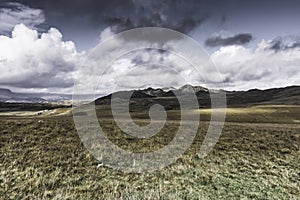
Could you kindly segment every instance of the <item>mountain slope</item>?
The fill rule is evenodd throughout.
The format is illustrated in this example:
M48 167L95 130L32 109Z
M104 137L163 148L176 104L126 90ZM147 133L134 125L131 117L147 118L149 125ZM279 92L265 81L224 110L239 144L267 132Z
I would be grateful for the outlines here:
M175 94L184 96L189 95L194 92L197 96L200 107L210 107L210 94L208 89L200 86L186 85L178 89L175 89L167 91L161 89L157 89L149 88L141 90L127 91L117 92L119 97L122 98L119 94L128 95L129 92L133 92L130 104L140 108L140 109L149 108L152 104L158 103L164 105L166 109L179 109L180 106L175 96ZM289 86L291 87L280 88L276 88L264 90L254 89L246 91L226 91L227 103L228 107L234 107L256 105L279 104L300 105L300 86ZM95 100L96 105L109 105L112 94ZM221 92L218 90L214 90L210 92Z

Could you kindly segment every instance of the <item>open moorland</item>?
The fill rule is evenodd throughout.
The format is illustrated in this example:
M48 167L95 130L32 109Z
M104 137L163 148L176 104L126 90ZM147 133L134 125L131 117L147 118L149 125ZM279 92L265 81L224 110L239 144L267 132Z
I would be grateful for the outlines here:
M0 103L0 198L5 199L300 199L300 107L299 103L300 95L299 86L266 90L251 90L244 92L227 92L226 122L219 140L211 152L204 158L198 155L200 148L208 129L211 118L211 112L209 94L206 88L186 85L177 90L179 94L185 95L192 91L196 93L200 105L198 109L190 109L182 113L191 116L200 116L200 125L192 144L176 162L160 170L148 173L125 173L105 166L105 159L97 160L85 147L76 130L72 113L83 120L89 113L89 103L73 109L67 106L44 103ZM96 114L98 121L105 133L107 138L119 147L130 152L153 152L169 144L176 134L180 125L181 115L180 106L172 93L157 89L148 88L144 90L134 91L129 106L130 117L139 125L144 126L149 123L149 108L156 103L163 105L166 111L167 120L162 130L150 138L136 138L122 131L117 125L113 117L111 109L111 95L100 98L95 101ZM215 108L215 112L222 112L222 108ZM122 112L119 116L123 121ZM115 157L120 155L109 155Z
M71 112L66 112L66 108L57 108L57 112L50 114L46 112L36 116L31 112L26 114L14 113L10 115L4 112L0 118L0 198L5 199L242 199L300 199L300 119L299 115L300 107L295 105L269 105L227 109L227 119L221 137L212 152L202 160L197 154L207 130L211 109L196 110L190 114L200 114L202 122L193 144L175 163L161 170L145 174L125 173L114 170L105 166L102 162L95 159L85 148L76 131ZM98 106L99 122L107 133L109 139L122 148L132 151L144 151L155 150L167 144L172 139L179 124L177 111L168 111L169 120L160 134L147 140L141 140L130 138L118 128L103 107ZM131 112L133 119L140 123L147 123L147 112Z

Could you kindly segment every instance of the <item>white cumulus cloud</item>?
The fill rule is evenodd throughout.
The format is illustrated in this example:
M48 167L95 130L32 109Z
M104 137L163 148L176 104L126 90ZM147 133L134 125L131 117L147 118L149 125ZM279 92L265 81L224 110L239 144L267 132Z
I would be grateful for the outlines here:
M279 51L275 51L268 47L272 46L272 41L268 41L262 40L255 49L248 48L243 46L238 46L234 45L230 46L222 47L211 55L211 59L215 62L224 79L223 80L227 89L243 89L260 88L262 89L274 87L281 87L300 84L300 50L297 48Z
M157 87L170 86L178 87L188 82L195 85L202 85L211 88L221 88L229 90L238 90L243 89L280 87L300 84L300 74L299 70L300 48L285 48L281 50L275 50L271 48L274 42L270 41L262 41L254 48L237 45L224 46L211 54L211 59L216 65L220 73L212 68L203 66L201 71L202 79L198 74L188 63L171 53L155 50L132 51L127 55L114 60L109 56L105 57L103 54L87 57L88 54L77 52L75 45L72 41L63 41L63 36L58 29L52 28L47 32L40 35L37 31L23 24L15 26L10 36L0 35L0 87L16 88L20 90L56 92L71 92L75 81L79 82L82 93L93 91L85 88L98 84L97 93L108 94L112 89L119 89L123 90L151 86ZM129 41L117 40L112 45L107 47L104 52L109 52L118 55L119 47ZM105 70L98 62L107 58L110 64ZM102 41L112 33L108 29L102 33ZM197 59L201 59L201 55L197 55Z
M5 86L25 88L62 88L71 87L74 82L73 73L75 72L81 56L76 50L75 44L70 41L66 42L62 40L62 34L56 28L51 28L48 32L44 33L39 36L37 31L29 28L23 24L15 26L11 37L4 36L0 36L0 85Z

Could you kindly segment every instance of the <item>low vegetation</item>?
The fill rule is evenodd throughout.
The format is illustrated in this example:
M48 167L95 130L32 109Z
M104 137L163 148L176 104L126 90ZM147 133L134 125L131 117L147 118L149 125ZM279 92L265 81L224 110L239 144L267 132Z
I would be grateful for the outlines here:
M204 120L201 124L193 144L177 162L161 170L146 174L123 173L107 167L93 157L86 149L79 138L71 115L26 117L22 116L0 117L0 197L4 199L300 199L300 136L299 111L299 107L279 106L241 108L229 109L226 123L220 139L214 149L206 158L202 159L196 156L208 126L209 110L200 111ZM169 116L174 117L166 125L162 133L148 140L131 140L120 130L116 126L107 113L99 111L99 120L111 140L120 147L134 151L149 150L149 145L153 151L168 143L172 138L178 125L176 112L169 112ZM148 113L132 113L132 116L143 123Z

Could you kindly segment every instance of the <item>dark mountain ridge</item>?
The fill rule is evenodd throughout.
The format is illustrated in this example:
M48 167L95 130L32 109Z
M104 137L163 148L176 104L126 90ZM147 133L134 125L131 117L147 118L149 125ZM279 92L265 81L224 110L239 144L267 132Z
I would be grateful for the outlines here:
M263 90L257 89L253 89L246 91L232 91L212 90L199 86L184 85L178 89L172 89L168 91L160 89L161 88L155 89L150 87L146 89L129 91L121 91L114 94L120 98L122 98L122 95L128 95L129 92L132 92L131 101L130 103L133 104L146 105L146 107L150 107L153 104L158 103L166 105L171 108L175 109L180 108L177 99L176 101L175 93L180 96L184 96L192 94L194 92L197 96L200 107L210 107L210 93L226 92L227 104L230 107L238 107L243 106L275 104L292 105L300 105L300 86L292 86L281 88L275 88ZM110 105L112 94L106 96L96 99L95 102L96 105Z
M200 107L210 107L210 93L216 93L221 92L221 90L208 90L206 87L198 86L185 85L177 89L175 88L152 88L150 87L145 89L128 91L121 91L114 93L117 97L122 98L126 97L130 93L132 93L131 98L131 103L148 107L155 103L161 103L170 108L179 108L178 102L175 96L175 93L180 96L187 96L193 93L197 96ZM281 104L288 105L300 105L300 86L288 86L290 87L278 88L274 88L263 90L257 89L253 89L246 91L222 91L226 93L227 101L227 105L233 107L256 105ZM42 93L15 93L8 89L0 88L0 102L5 103L42 103L63 101L72 99L72 95ZM95 101L96 105L109 105L112 94L98 98Z

